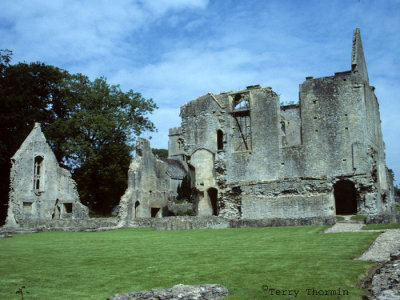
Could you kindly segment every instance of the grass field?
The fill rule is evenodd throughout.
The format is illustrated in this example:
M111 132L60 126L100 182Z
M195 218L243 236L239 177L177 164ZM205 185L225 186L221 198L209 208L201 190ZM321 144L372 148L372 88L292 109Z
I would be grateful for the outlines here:
M370 232L353 233L322 234L323 226L306 226L302 227L258 228L176 231L155 231L151 229L125 229L98 233L53 232L19 235L6 239L0 239L0 299L21 299L21 295L15 293L23 284L30 293L24 295L25 299L103 299L120 292L128 292L154 288L167 288L180 283L188 284L221 283L228 287L231 295L228 299L295 299L291 296L278 295L271 289L290 290L299 290L296 299L360 299L364 291L355 287L356 282L365 276L372 263L351 260L360 254L373 240L379 234ZM348 290L350 296L317 296L307 295L307 289L329 291Z
M371 224L367 225L362 228L364 230L372 230L389 229L400 229L400 223L387 223L385 224Z

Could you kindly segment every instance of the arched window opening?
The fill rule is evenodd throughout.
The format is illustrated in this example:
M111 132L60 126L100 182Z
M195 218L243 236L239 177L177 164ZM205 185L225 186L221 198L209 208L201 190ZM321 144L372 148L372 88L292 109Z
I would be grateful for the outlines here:
M217 198L218 194L218 190L214 188L211 188L207 191L209 199L212 207L214 217L215 216L219 215L218 214Z
M342 180L337 182L334 186L334 192L336 211L336 215L344 214L342 215L351 214L357 214L357 193L353 182L346 180Z
M223 131L221 130L217 130L217 149L219 150L223 150Z
M39 190L41 186L41 177L43 161L43 157L39 156L36 156L34 160L34 188L35 190Z
M249 109L250 107L250 103L249 94L247 93L243 94L236 94L233 100L233 108L234 110Z
M182 139L178 139L177 142L177 147L178 151L181 151L183 148L183 140Z

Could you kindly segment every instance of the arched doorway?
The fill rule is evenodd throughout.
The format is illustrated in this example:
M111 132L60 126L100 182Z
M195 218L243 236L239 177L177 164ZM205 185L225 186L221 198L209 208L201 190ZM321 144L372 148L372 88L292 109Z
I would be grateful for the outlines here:
M336 211L336 215L345 214L357 214L357 195L355 187L353 182L346 180L339 180L334 186L334 192Z
M211 204L213 215L216 216L218 215L217 198L218 194L218 190L214 188L209 188L207 192L208 194L209 199Z
M139 200L138 202L137 200L135 203L135 218L139 217L138 216L138 212L140 204Z

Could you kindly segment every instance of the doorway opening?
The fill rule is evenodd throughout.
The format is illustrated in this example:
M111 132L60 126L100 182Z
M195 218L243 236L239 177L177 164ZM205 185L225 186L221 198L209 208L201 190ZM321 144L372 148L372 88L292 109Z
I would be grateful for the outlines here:
M159 212L160 212L160 208L158 207L152 207L151 210L151 216L152 218L156 218Z
M218 215L217 198L218 194L218 190L214 188L209 188L207 192L209 197L213 212L213 215L216 216Z
M138 212L140 204L139 200L138 202L137 200L135 203L135 218L139 217L138 216Z
M339 215L343 214L344 215L353 214L357 214L357 193L353 182L346 180L339 180L334 186L334 193L336 210L336 214Z

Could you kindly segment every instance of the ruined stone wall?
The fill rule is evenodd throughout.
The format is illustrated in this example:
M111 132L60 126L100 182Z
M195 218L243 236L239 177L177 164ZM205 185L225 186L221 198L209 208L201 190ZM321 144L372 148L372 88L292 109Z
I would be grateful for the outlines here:
M184 160L183 159L184 150L183 145L183 140L181 136L182 133L181 128L173 128L169 129L169 137L168 150L168 154L169 158Z
M28 220L45 221L55 219L80 219L88 218L88 208L80 203L76 185L68 171L59 166L55 156L47 142L40 128L40 124L36 123L34 128L16 153L12 158L9 207L6 223L7 226L19 226Z
M129 227L152 227L158 230L178 230L201 229L212 229L235 228L273 227L283 226L328 225L334 225L337 219L333 216L303 217L305 218L274 218L252 219L231 219L212 216L207 217L171 217L158 219L150 218L132 220Z
M280 108L281 119L281 123L282 147L287 147L301 145L301 121L299 105L288 105L282 106Z
M300 116L298 106L286 106L283 111L280 110L279 97L270 87L262 88L258 86L241 91L234 91L213 95L205 95L184 105L181 110L182 124L182 138L184 142L185 154L190 157L197 149L206 149L213 153L224 152L226 161L231 161L230 167L233 171L237 166L242 166L244 160L250 163L248 174L232 171L229 180L252 180L259 179L265 180L266 176L275 180L279 173L280 165L281 131L281 115L286 121L287 134L290 146L301 144L300 129ZM237 126L236 115L240 118L242 113L249 113L249 122L248 127L251 131L251 138L247 142L247 149L236 142L237 136L235 135ZM244 108L234 109L234 99L239 95L245 95L250 100L248 109ZM223 130L223 149L217 149L217 130ZM259 162L265 162L264 168L258 168Z
M192 185L196 192L195 197L196 204L195 206L197 215L204 216L213 215L212 199L210 199L210 190L217 189L215 166L215 162L218 151L218 131L220 131L220 135L225 139L227 129L225 125L226 114L224 108L226 99L221 99L212 94L207 94L182 106L181 110L182 124L181 128L182 132L181 138L184 142L184 152L189 166Z
M227 108L226 121L226 144L224 157L226 168L226 178L227 182L247 181L256 180L275 180L279 175L281 167L280 150L281 140L280 131L279 98L277 94L273 92L271 88L259 88L251 88L243 91L230 93ZM249 105L248 110L244 109L235 110L234 101L239 96L249 98ZM242 131L238 134L238 123L247 123L247 129L241 124ZM246 122L242 122L243 118L247 118Z
M305 150L304 162L306 166L304 175L308 177L317 177L326 175L331 176L338 176L346 174L353 174L353 168L354 164L353 160L352 145L355 143L362 143L364 140L365 124L365 110L363 105L362 96L354 86L358 84L356 78L344 75L338 76L310 79L303 83L300 88L300 102L302 114L302 138ZM365 173L368 168L364 163L366 159L360 159L357 168L360 173Z
M382 206L382 211L390 212L395 210L394 203L393 178L389 173L385 163L385 146L382 135L380 115L379 110L379 104L374 92L375 88L365 83L364 86L364 95L367 118L367 142L374 151L374 163L376 166L377 196L377 203ZM374 168L371 172L375 172Z
M277 181L261 183L250 183L241 187L242 193L242 218L250 219L269 218L292 218L305 217L328 216L333 215L334 211L334 200L332 190L332 184L324 180L315 180L288 179L284 181Z
M151 150L149 141L141 138L137 140L136 155L129 168L128 175L128 187L125 193L121 198L119 206L119 212L118 216L121 226L133 219L137 218L156 217L161 217L167 214L170 183L167 173L168 168L168 164L159 159L154 156Z
M117 218L87 218L85 219L69 219L47 220L36 220L30 219L23 222L19 228L13 228L3 227L3 230L11 233L15 232L15 233L51 231L100 231L105 230L116 229L118 221Z
M204 95L184 105L181 109L182 124L177 137L184 142L184 157L189 163L196 194L199 215L208 215L212 212L225 217L259 218L264 217L334 215L340 202L353 202L351 213L374 214L383 211L391 211L393 199L392 181L385 166L384 147L380 125L379 106L372 87L368 84L368 77L359 30L354 30L351 71L337 73L333 76L320 78L307 77L305 82L300 85L299 104L280 107L279 97L270 87L250 86L244 90ZM212 196L207 192L211 189L217 189L217 210L214 206ZM346 189L352 194L346 201ZM347 207L340 211L350 211ZM302 184L307 190L301 189Z
M200 148L208 150L214 154L217 150L217 130L221 130L225 132L225 111L221 103L221 99L216 99L215 95L207 94L196 99L182 106L180 115L182 119L182 138L184 142L184 150L185 154L191 156L193 152Z

